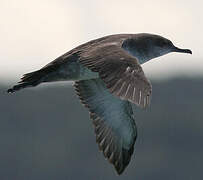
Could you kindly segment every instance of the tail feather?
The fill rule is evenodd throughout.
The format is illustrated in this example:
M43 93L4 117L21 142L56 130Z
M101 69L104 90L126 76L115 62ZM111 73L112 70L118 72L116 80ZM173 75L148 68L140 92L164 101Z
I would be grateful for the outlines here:
M44 74L44 73L39 70L37 71L36 71L22 75L24 76L22 77L20 82L17 83L20 83L14 86L10 89L7 90L8 93L12 93L19 90L24 88L29 87L38 86L36 85L40 84L42 78Z

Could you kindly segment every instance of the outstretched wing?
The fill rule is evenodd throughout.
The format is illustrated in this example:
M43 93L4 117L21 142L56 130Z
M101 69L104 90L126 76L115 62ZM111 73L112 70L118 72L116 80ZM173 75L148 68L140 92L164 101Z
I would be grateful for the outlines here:
M130 102L122 100L111 94L107 89L104 83L101 79L93 79L87 80L77 81L74 86L77 93L82 103L88 108L90 112L90 116L93 121L94 127L95 127L96 141L98 143L100 151L103 151L104 156L113 164L118 174L121 174L129 163L132 154L134 150L134 145L136 138L137 132L135 122L133 118L133 113L132 108Z
M80 63L87 67L93 71L98 72L100 77L105 83L110 92L115 95L122 99L127 100L138 105L142 107L147 107L150 103L150 98L152 90L151 84L147 78L146 78L144 73L136 58L129 54L122 48L120 44L106 43L108 44L103 44L99 46L94 47L88 51L84 51L80 53L80 57L79 59Z

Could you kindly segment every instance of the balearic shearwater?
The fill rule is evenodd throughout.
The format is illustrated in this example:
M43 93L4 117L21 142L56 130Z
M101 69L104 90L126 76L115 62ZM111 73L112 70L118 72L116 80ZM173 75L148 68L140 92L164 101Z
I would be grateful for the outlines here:
M99 148L107 159L113 164L118 174L121 174L129 163L134 150L134 145L137 135L137 130L133 115L131 102L141 107L145 107L149 106L152 92L152 87L150 82L146 77L140 65L154 58L173 52L188 53L192 54L192 50L176 48L170 40L158 35L143 33L140 34L122 34L112 35L93 40L79 46L64 54L40 69L36 71L23 75L20 82L7 92L11 93L27 87L33 87L45 82L64 81L75 81L74 85L76 92L84 106L88 108L95 130L96 138Z

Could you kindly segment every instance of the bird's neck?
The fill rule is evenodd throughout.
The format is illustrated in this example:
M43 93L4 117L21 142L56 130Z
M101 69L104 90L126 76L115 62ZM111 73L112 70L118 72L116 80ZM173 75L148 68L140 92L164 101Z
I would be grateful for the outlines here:
M134 41L132 42L123 44L123 46L122 46L128 53L137 58L140 64L142 64L152 59L169 53L170 51L170 49L166 49L155 47L152 45L149 44L151 43L146 44Z
M126 51L128 51L128 53L137 58L140 64L143 64L148 61L154 58L157 58L158 57L166 54L170 52L168 50L164 51L160 49L150 49L152 50L148 49L142 49L134 47L130 47L132 48L125 48Z

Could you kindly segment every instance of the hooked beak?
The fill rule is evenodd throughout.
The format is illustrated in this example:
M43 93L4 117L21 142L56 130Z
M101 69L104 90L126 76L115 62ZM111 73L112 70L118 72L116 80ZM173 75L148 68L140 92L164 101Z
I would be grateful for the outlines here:
M177 47L174 46L173 51L173 52L186 53L192 54L192 51L189 49L181 49Z

